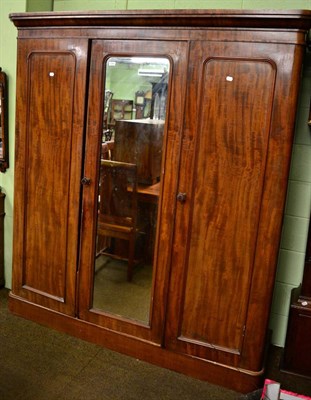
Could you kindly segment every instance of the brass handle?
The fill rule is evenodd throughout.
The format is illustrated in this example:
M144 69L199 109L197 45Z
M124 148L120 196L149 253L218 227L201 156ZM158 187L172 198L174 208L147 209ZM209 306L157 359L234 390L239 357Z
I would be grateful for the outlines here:
M186 194L186 193L179 192L177 195L177 199L180 203L184 204L182 203L185 203L187 195Z

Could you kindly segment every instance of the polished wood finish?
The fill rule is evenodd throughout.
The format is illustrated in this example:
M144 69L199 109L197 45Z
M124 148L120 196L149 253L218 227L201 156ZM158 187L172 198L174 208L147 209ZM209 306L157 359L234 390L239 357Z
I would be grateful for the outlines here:
M311 349L310 333L311 331L311 302L309 301L307 305L303 305L302 301L297 300L291 304L285 347L284 352L284 356L281 365L282 370L311 378L311 357L310 359Z
M110 125L115 125L118 120L128 119L132 119L133 111L133 101L129 100L122 100L114 99L112 100L111 111L111 120Z
M4 286L5 282L4 275L4 221L5 211L4 204L5 194L3 193L2 192L0 187L0 287Z
M311 302L311 225L310 220L311 222L311 217L310 215L309 225L309 229L307 242L305 258L304 271L300 296L306 300Z
M100 173L100 200L98 220L97 235L100 237L122 239L128 242L127 262L128 262L127 278L128 282L132 280L133 270L135 259L135 249L136 239L142 231L143 227L141 227L138 220L137 179L137 165L133 164L108 160L101 160ZM104 243L104 248L99 249L99 255L104 255L115 256L114 251L107 246L107 239Z
M285 371L307 376L311 378L311 343L310 339L311 327L311 223L309 229L306 251L304 269L304 273L301 287L293 290L292 300L290 308L289 318L286 341L282 366Z
M0 172L5 172L9 165L9 155L8 134L8 94L7 77L0 67Z
M137 188L138 200L144 202L144 203L148 202L156 204L158 204L159 197L160 193L160 182L158 182L152 185L144 185L138 184Z
M190 232L183 242L177 234L174 244L177 260L173 263L171 280L176 290L176 295L169 304L168 325L169 333L166 337L167 347L201 357L240 365L242 350L248 344L244 342L251 289L250 284L254 268L258 226L260 222L260 208L267 165L267 150L270 137L270 120L276 75L276 67L269 62L264 61L263 55L254 47L251 51L256 58L249 58L242 44L232 44L225 54L222 45L201 42L193 45L190 55L197 68L191 79L193 94L189 101L193 101L203 94L198 105L199 112L194 126L185 137L181 164L192 163L182 170L180 191L188 193L186 203L178 207L176 219L181 225L176 226L176 231ZM194 102L188 106L189 114L185 116L193 121L192 112L195 106ZM196 146L191 145L196 138ZM267 273L271 266L266 265ZM265 268L264 259L261 268ZM253 282L259 286L261 282Z
M34 39L23 43L18 50L18 75L25 78L20 80L17 92L16 160L15 169L16 174L15 185L14 265L18 265L13 282L13 292L29 300L52 309L75 316L76 277L77 263L77 244L79 232L79 205L84 102L85 102L86 60L83 54L87 52L87 44L81 40L48 40Z
M287 185L301 67L305 46L305 32L311 25L311 11L192 11L168 11L67 13L14 14L10 17L19 28L17 111L17 137L15 183L14 269L10 308L15 313L136 357L245 392L253 390L260 382L263 371L263 357ZM164 132L160 175L152 299L149 322L144 324L111 315L92 308L98 189L99 163L101 147L105 59L115 56L152 56L167 57L172 65L168 87L167 119ZM45 73L61 68L63 88L57 91ZM55 106L60 118L51 113L56 94L62 93L63 104ZM53 136L60 136L58 149L49 150ZM83 175L89 184L80 188L80 180Z
M156 183L160 179L161 173L162 147L163 145L164 121L147 119L141 120L136 120L124 121L120 120L116 122L115 131L114 159L117 161L132 162L137 165L137 177L138 183L151 185Z
M232 28L236 27L241 28L268 28L301 29L308 30L310 26L311 15L310 11L302 10L221 10L215 9L211 10L142 10L138 12L134 10L121 11L108 11L74 12L34 13L17 13L11 14L11 17L17 27L63 26L104 27L163 27L211 27Z

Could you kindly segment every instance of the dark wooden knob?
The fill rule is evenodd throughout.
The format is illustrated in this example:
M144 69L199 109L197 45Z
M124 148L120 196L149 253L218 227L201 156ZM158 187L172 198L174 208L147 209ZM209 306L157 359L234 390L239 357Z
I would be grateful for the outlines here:
M83 185L87 185L86 186L90 185L91 181L91 179L86 177L83 177L81 181L82 186Z
M186 194L186 193L179 192L177 195L177 200L181 203L185 203L187 195Z

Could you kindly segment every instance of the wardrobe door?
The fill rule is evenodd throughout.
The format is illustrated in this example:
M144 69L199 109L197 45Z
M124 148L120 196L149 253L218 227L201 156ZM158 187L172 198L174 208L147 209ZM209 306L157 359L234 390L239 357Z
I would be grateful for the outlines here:
M223 364L260 371L261 361L270 302L286 186L297 93L297 88L289 83L299 81L298 70L293 63L294 54L303 52L293 46L250 43L214 43L198 42L191 45L190 60L189 93L186 109L179 187L179 192L173 249L166 336L166 346L171 349Z
M19 41L18 46L16 151L14 226L14 252L13 289L12 296L19 296L39 305L71 315L75 315L75 288L77 265L77 249L79 226L79 207L82 143L86 79L86 67L87 41L75 39L30 39Z
M81 261L79 275L79 318L111 330L157 343L161 342L165 317L165 309L176 192L182 121L182 111L185 97L188 43L165 41L161 42L134 40L97 40L92 42L89 95L84 173L86 183L83 187L83 215L81 237ZM111 100L124 104L138 101L140 108L139 114L128 112L126 118L114 110L113 119L111 112ZM130 245L126 235L130 230L136 232L134 267L130 269L128 260ZM114 215L112 211L117 209L116 200L120 200L119 208L124 214L128 208L128 197L134 198L135 191L136 215ZM133 174L125 192L117 182L118 175L125 177L125 171L131 169ZM108 167L114 179L113 196L108 198ZM137 225L131 225L135 217ZM122 171L116 172L121 165Z

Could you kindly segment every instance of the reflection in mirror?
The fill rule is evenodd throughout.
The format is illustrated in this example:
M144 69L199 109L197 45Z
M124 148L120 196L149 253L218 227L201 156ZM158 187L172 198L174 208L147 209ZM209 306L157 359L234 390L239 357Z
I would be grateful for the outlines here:
M99 162L97 238L96 245L93 302L93 308L107 313L148 324L152 293L152 283L154 268L153 264L156 235L159 194L160 194L162 149L168 90L169 60L165 58L133 57L110 57L105 64L105 80L103 105L103 131L101 147L101 154Z
M8 121L7 117L8 113L7 106L7 85L6 74L0 69L0 172L5 172L8 167Z

